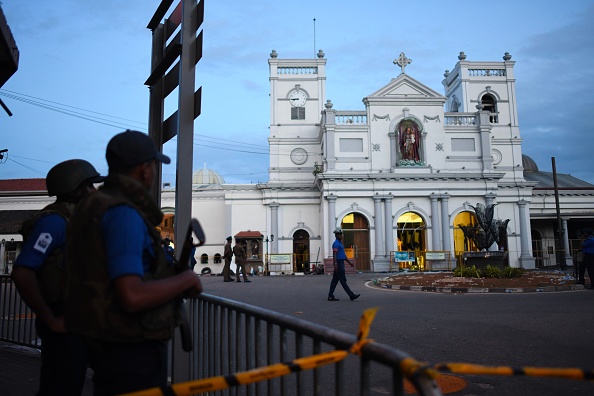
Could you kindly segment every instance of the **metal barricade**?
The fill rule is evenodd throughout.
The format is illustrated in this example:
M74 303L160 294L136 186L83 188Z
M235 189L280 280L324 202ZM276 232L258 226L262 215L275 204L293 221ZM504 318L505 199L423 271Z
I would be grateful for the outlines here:
M193 339L197 341L193 352L188 354L190 375L191 380L227 375L277 363L285 363L301 357L310 356L336 349L347 350L357 341L356 336L312 323L290 316L239 302L203 293L199 298L190 302ZM278 378L235 387L212 393L219 395L288 395L369 394L372 387L384 389L387 394L404 395L403 362L413 360L409 355L395 348L376 343L370 343L361 348L361 356L351 355L336 364L320 367L307 371L300 371ZM434 381L421 371L415 378L415 385L421 395L440 395L441 391Z
M11 275L0 275L0 340L20 345L36 348L40 348L41 342L37 336L35 328L35 316L31 309L27 306L21 298L10 276Z

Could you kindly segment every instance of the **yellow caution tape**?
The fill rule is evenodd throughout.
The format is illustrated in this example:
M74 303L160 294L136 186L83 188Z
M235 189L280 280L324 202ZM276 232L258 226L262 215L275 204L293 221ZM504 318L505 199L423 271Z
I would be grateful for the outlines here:
M594 380L594 370L590 369L586 370L577 368L550 368L528 367L515 368L507 366L487 366L462 363L441 363L435 365L435 369L440 371L460 374L479 375L489 375L508 376L517 375L543 377L550 377L571 379L578 380Z
M181 396L222 390L232 386L243 385L270 379L286 375L294 372L312 369L341 361L350 353L360 353L361 348L368 342L367 337L370 331L370 327L378 308L372 308L364 311L360 321L359 330L357 336L357 342L353 345L349 351L339 350L331 351L311 356L296 359L289 363L280 363L243 372L225 376L219 376L210 378L171 385L170 389L176 395ZM161 396L165 394L161 388L152 388L127 394L124 396Z

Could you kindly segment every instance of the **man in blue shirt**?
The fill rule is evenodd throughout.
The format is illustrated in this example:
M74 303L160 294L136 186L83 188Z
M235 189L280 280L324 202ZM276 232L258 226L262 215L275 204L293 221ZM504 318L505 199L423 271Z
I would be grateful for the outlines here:
M584 277L586 269L587 269L590 280L590 289L594 289L594 233L592 229L588 228L583 230L582 251L584 255L582 263L579 268L579 278L578 283L585 284L585 277Z
M65 322L68 329L83 336L89 355L90 365L94 372L93 383L95 395L111 395L131 392L149 388L166 386L168 370L167 345L179 320L179 299L182 294L194 297L202 291L201 279L189 268L178 273L166 262L160 235L156 228L162 222L163 214L149 194L161 163L170 163L170 159L158 151L149 135L135 131L127 131L112 137L105 152L110 174L103 185L95 194L80 202L69 223L68 231L71 236L67 250L66 261L69 276L66 283Z
M342 241L343 233L341 229L334 230L336 240L334 242L332 246L333 254L333 266L334 268L333 275L328 295L328 301L339 301L339 299L335 298L334 293L336 287L339 281L351 301L357 299L360 295L352 292L347 283L344 262L347 261L352 268L354 264L347 258Z
M65 161L53 167L48 173L46 180L48 195L57 197L55 202L47 206L23 225L22 232L25 239L21 252L15 261L12 277L21 297L36 314L36 331L42 342L42 358L40 374L40 385L38 395L80 395L83 389L87 366L86 354L81 338L65 331L63 312L64 255L67 222L71 215L75 205L85 196L95 190L93 183L98 183L104 180L91 164L83 160L76 159Z

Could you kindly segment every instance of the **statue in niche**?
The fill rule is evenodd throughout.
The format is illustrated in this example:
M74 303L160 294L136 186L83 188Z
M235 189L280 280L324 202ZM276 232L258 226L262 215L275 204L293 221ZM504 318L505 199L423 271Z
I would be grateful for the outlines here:
M418 127L415 123L409 122L407 123L402 123L399 127L399 143L401 158L405 160L420 161L419 149L420 143Z

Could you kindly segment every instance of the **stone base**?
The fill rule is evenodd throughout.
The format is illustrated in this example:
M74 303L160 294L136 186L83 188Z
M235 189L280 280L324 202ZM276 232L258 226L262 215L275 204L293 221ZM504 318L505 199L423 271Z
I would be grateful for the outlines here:
M463 253L463 257L464 261L466 267L472 267L473 265L478 269L484 269L489 265L494 266L499 268L503 268L505 264L505 259L508 257L506 252L493 251L495 252L488 251L486 252L467 252Z
M390 259L387 257L377 257L372 260L372 272L390 272Z

